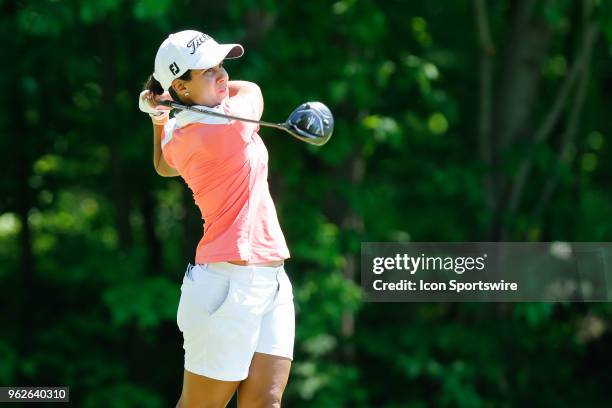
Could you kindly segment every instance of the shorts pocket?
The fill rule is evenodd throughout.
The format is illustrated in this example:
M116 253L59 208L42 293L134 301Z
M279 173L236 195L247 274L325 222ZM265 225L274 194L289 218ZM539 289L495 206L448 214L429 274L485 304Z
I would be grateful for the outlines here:
M227 307L230 302L232 295L234 285L234 281L228 280L227 284L222 291L223 295L219 297L211 296L209 299L209 310L208 308L209 317L212 317Z
M207 320L226 307L229 302L233 285L232 281L227 277L221 276L200 270L195 281L188 280L181 286L181 295L177 312L177 325L182 332L198 325L206 324Z
M280 273L278 278L279 286L278 300L282 302L285 301L289 301L293 300L293 291L292 284L289 277L284 270Z

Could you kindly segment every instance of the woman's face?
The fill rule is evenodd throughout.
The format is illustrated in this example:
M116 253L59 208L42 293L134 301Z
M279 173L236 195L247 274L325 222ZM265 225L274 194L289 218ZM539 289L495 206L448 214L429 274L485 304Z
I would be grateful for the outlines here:
M217 66L205 70L191 69L191 81L176 80L178 85L173 84L177 93L184 102L195 105L200 105L212 107L219 105L228 95L228 75L222 63Z

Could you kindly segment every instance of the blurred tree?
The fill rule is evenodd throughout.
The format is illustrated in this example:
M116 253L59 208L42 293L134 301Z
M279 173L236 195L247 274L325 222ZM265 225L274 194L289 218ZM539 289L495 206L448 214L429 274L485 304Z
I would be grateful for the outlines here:
M214 2L151 0L0 1L3 63L0 85L9 92L5 109L0 111L0 149L5 166L0 203L0 283L3 290L0 317L0 385L69 385L75 406L167 406L175 403L180 391L182 364L181 338L174 321L181 277L202 232L202 221L182 180L157 178L151 165L151 124L137 109L135 99L151 69L157 47L168 33L191 27L210 33L218 40L241 42L246 46L245 58L225 64L231 77L260 83L267 103L264 118L278 121L304 100L323 100L333 110L337 124L332 141L318 150L266 129L260 131L270 151L270 185L293 258L286 266L294 284L298 323L295 362L285 401L291 407L350 407L609 406L606 386L610 311L609 305L489 304L362 304L357 284L361 241L575 240L606 241L612 236L609 149L611 92L612 2L600 0L433 1L385 2L347 0L311 2L250 1Z

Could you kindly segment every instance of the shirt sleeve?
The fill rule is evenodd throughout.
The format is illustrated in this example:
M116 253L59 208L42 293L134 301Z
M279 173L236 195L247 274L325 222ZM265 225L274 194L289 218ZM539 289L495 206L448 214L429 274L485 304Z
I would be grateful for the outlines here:
M228 109L235 115L240 117L253 118L255 110L255 107L252 101L247 96L241 95L237 95L228 99Z
M227 99L226 110L230 115L246 118L254 118L255 108L253 101L245 95L237 95ZM240 121L235 121L235 125L239 127L241 132L253 133L259 131L259 125L252 123Z

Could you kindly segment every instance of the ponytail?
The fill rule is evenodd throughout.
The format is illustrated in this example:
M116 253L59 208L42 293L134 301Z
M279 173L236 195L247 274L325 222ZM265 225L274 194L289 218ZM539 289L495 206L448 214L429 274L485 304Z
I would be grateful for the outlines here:
M150 91L156 95L162 95L165 91L160 83L155 79L153 75L150 75L145 84L144 88ZM175 102L176 101L182 102L179 96L171 86L168 91ZM184 74L178 78L182 80L188 81L192 79L192 74L191 70L187 70Z
M156 95L160 95L164 93L164 90L161 84L155 79L153 75L150 75L145 84L145 90L149 90L150 91L154 94Z

